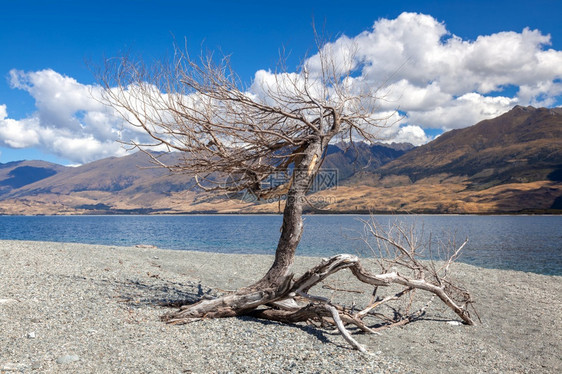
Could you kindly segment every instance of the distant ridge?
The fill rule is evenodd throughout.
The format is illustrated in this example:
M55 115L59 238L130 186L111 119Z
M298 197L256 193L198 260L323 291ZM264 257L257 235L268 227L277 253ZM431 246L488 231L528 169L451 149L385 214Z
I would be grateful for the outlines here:
M107 158L76 167L65 167L48 163L43 164L39 161L26 161L10 165L0 176L0 188L5 185L4 190L0 190L0 214L65 214L142 213L233 212L252 204L224 198L218 201L209 195L196 191L194 183L190 177L180 174L171 174L168 170L154 165L146 154L138 152L127 156ZM342 181L354 174L358 167L373 170L402 155L414 146L405 144L379 145L367 145L363 143L358 143L348 147L338 146L330 146L323 168L336 169L338 176ZM13 172L29 170L34 175L27 178L14 179ZM169 163L181 155L175 153L161 155Z
M337 170L337 187L311 194L307 211L311 213L522 213L562 213L562 108L550 109L517 106L497 118L482 121L471 127L446 132L428 144L416 148L408 144L330 144L322 167L327 170ZM104 159L77 167L66 167L41 161L22 161L0 165L0 214L98 214L213 213L275 213L281 208L283 201L262 201L258 203L241 195L212 195L196 190L190 176L171 173L162 168L154 167L146 155L140 152L123 157ZM170 160L180 155L172 153L161 156Z
M508 112L496 118L483 121L471 127L446 132L428 144L416 148L373 171L363 171L353 174L338 190L338 194L345 197L322 208L351 213L477 213L481 214L502 213L562 213L562 108L551 109L517 106Z
M0 163L0 197L3 195L8 194L13 190L49 177L56 174L65 169L65 167L63 166L48 162L42 161L17 161L4 164Z
M479 188L514 182L530 182L542 180L561 181L562 171L562 108L551 109L516 106L510 111L496 118L482 121L473 126L445 133L433 141L412 151L381 168L380 172L384 175L407 175L414 181L434 175L444 173L456 176L467 176L473 183L475 188Z

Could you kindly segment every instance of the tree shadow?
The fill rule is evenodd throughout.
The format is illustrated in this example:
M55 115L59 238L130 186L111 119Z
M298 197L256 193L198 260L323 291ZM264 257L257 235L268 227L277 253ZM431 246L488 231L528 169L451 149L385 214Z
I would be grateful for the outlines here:
M130 307L137 308L143 306L157 306L163 308L179 308L184 305L192 304L204 299L217 297L224 293L205 286L200 282L175 282L159 279L149 282L144 282L134 279L129 279L124 281L104 280L102 282L117 285L120 301ZM350 349L348 345L334 341L333 337L341 335L337 329L331 330L305 323L283 323L255 317L242 315L235 318L245 322L260 324L264 326L287 326L301 330L325 344L333 344L344 349ZM451 321L451 318L424 314L412 319L408 324L422 321L443 322ZM354 335L361 335L365 333L357 328L353 328L349 332ZM372 329L383 327L386 323L372 325Z
M237 319L247 322L259 323L265 326L289 326L292 328L296 328L316 338L321 342L325 344L330 343L342 348L349 348L349 345L344 345L338 344L329 339L328 335L339 335L339 331L338 333L337 330L331 331L320 328L313 325L301 323L285 323L263 319L258 318L250 316L238 316Z
M200 283L192 282L182 282L182 283L160 280L158 284L142 282L138 280L128 280L120 283L123 285L121 297L127 300L127 303L136 306L144 305L177 308L185 305L192 304L206 298L210 298L218 296L216 292L210 288L204 286Z
M220 293L208 287L206 287L199 282L185 282L179 283L163 280L159 280L161 284L156 284L134 280L129 280L120 282L110 281L114 284L118 284L121 291L120 297L124 303L128 306L137 308L143 306L156 306L164 308L178 308L184 305L192 304L204 299L218 297ZM340 332L323 329L310 324L298 323L287 324L258 318L250 316L240 316L236 318L242 321L250 323L258 323L264 326L289 326L300 330L314 337L324 344L328 343L337 345L343 348L350 348L346 345L340 344L331 340L330 336L339 335Z
M127 279L123 280L111 279L96 279L83 276L73 275L61 275L58 277L71 279L74 282L82 282L100 285L103 289L107 291L107 296L115 299L119 302L132 307L149 306L168 306L172 307L195 303L201 299L215 297L220 294L213 289L204 286L199 282L175 282L162 279L154 275L153 280L144 282L138 279Z

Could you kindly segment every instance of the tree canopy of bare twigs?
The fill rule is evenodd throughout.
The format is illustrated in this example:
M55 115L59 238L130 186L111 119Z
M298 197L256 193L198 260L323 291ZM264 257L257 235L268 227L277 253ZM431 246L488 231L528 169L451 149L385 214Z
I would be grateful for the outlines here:
M232 69L228 57L223 57L216 61L211 54L192 58L185 50L177 48L173 61L161 61L149 67L136 60L125 57L107 60L104 74L101 79L106 89L105 99L130 125L141 129L151 137L149 143L130 142L132 146L144 150L148 149L181 151L185 156L179 164L162 165L174 171L186 172L196 177L202 187L237 191L249 189L258 196L269 191L262 191L262 181L274 173L283 173L303 166L303 160L311 148L315 148L316 158L321 159L329 143L336 137L377 141L377 129L385 125L387 118L377 116L377 91L371 88L357 89L358 85L352 85L355 61L351 45L348 56L335 59L329 47L321 48L316 56L304 62L296 72L277 71L273 73L261 71L250 85L245 85Z
M327 300L309 294L309 290L330 275L348 267L360 281L379 287L394 283L402 284L409 289L420 288L435 294L448 305L467 323L473 323L464 307L449 299L442 283L427 283L422 275L426 269L413 259L414 253L387 239L386 243L398 248L401 254L396 258L396 264L415 269L417 273L413 279L384 270L383 274L375 275L365 270L355 256L341 255L328 259L299 278L295 278L291 269L303 229L302 212L306 194L319 170L330 143L336 141L375 141L380 128L386 126L391 116L377 114L378 89L352 83L362 78L358 75L361 62L355 58L354 46L350 44L347 49L335 51L330 43L318 43L318 52L302 63L295 72L288 72L281 63L275 72L259 71L251 84L245 85L232 69L228 57L215 58L209 54L194 58L184 49L176 48L174 57L168 61L160 61L148 66L137 60L126 57L108 59L99 80L105 88L105 101L131 126L147 136L148 141L132 140L127 144L144 151L181 151L182 157L177 164L164 164L158 153L148 152L155 162L175 172L188 173L204 190L250 191L258 197L265 197L273 193L286 195L282 227L273 265L263 277L252 285L216 299L201 301L164 316L170 323L183 323L202 318L223 317L247 314L288 322L315 320L336 325L354 347L362 349L347 332L344 325L352 323L367 331L371 330L361 321L369 312L355 314ZM279 187L262 183L271 174L287 174L287 182Z

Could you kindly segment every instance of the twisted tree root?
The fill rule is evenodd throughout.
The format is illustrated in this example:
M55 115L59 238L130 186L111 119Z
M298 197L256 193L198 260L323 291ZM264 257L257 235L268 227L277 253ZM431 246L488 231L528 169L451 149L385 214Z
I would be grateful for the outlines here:
M383 304L397 299L415 289L424 290L438 297L468 325L475 324L465 306L459 306L441 285L428 282L424 279L413 279L394 272L379 274L373 274L364 269L356 255L340 254L324 260L297 279L289 275L276 287L258 289L250 286L214 299L205 299L193 304L182 306L179 310L165 314L161 319L171 324L183 324L206 318L219 318L246 315L286 323L308 322L314 321L335 326L350 345L363 353L367 353L366 349L351 336L345 325L353 325L366 332L375 333L378 328L370 328L363 322L364 318L372 314L372 310ZM342 306L335 304L325 298L308 294L309 290L342 269L349 269L355 277L361 282L379 287L394 284L405 286L404 290L381 300L377 300L366 308L354 314ZM406 324L423 314L428 304L418 311L400 319L391 321L385 327Z

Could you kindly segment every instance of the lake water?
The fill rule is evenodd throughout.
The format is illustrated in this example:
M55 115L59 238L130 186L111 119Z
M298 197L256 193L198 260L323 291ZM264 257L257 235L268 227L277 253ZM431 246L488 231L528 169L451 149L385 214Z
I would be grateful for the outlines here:
M277 244L282 217L278 215L180 215L176 216L0 216L0 239L69 242L123 246L149 244L162 248L230 253L273 254ZM446 240L454 236L459 245L468 236L469 241L458 261L486 267L519 270L552 275L562 275L562 216L483 216L415 215L397 216L383 215L372 217L384 228L395 222L412 225L428 239L430 232L433 240ZM339 253L365 254L366 247L362 241L356 240L364 228L359 219L370 219L370 216L348 215L313 215L305 217L305 229L297 255L328 256Z

